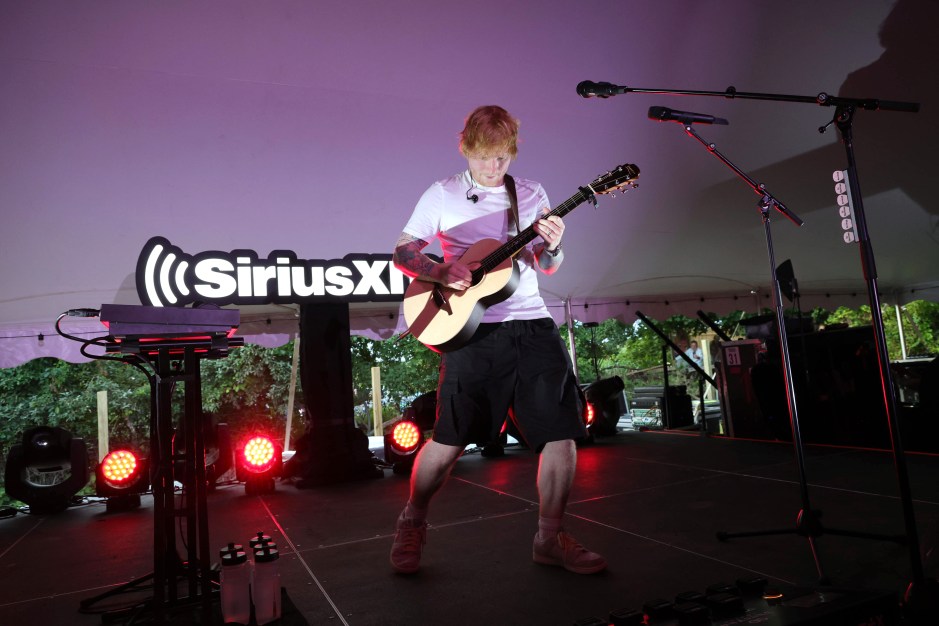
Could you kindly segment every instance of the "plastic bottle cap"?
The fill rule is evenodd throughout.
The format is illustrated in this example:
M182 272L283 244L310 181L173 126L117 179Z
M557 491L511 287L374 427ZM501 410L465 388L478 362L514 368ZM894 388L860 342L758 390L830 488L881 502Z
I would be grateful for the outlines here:
M247 555L244 551L243 546L239 544L229 543L227 547L220 550L220 556L223 567L224 566L238 565L247 561Z
M279 557L279 553L275 545L271 544L258 549L254 552L255 562L269 562L277 560Z
M257 549L264 545L271 544L272 540L270 536L264 534L263 531L258 531L257 535L250 539L249 544L252 549Z

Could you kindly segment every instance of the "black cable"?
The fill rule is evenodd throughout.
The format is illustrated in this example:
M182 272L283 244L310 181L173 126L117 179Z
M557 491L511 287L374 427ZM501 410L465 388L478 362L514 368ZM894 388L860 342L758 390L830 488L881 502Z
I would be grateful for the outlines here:
M55 323L55 328L58 334L68 339L81 343L94 343L104 339L105 336L96 337L91 339L84 339L67 333L62 330L60 326L61 320L66 317L73 316L79 316L70 314L75 310L71 310L60 314ZM92 315L79 315L82 317L92 317Z
M61 320L71 315L67 312L59 315L55 323L55 329L58 334L65 338L82 344L82 354L94 359L114 359L114 357L104 357L96 355L91 355L84 352L85 348L90 345L106 348L107 344L106 339L107 335L100 336L89 339L84 339L68 333L62 330L61 325ZM84 317L90 317L90 315L81 315Z
M95 360L121 362L136 367L150 380L155 373L145 368L151 363L136 353L122 356L112 356L91 354L87 350L91 346L107 349L109 344L107 340L108 334L87 339L76 336L66 332L61 327L61 321L66 317L93 317L98 315L99 311L95 309L72 309L64 313L60 314L55 323L55 331L62 337L82 344L79 352L88 359Z

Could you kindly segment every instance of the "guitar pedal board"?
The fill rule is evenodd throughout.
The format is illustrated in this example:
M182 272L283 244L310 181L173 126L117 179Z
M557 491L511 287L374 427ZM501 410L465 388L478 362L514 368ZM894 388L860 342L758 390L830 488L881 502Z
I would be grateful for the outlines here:
M705 591L688 591L677 594L673 599L658 598L645 602L641 608L623 608L612 610L606 618L590 617L576 621L573 626L745 626L749 625L772 626L889 626L902 623L897 593L867 590L855 590L825 587L805 587L771 586L765 578L738 579L735 584L721 583L709 586Z

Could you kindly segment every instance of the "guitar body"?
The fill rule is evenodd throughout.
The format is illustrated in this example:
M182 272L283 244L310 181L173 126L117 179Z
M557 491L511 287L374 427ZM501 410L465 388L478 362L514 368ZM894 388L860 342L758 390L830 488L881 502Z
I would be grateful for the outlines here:
M486 308L509 297L518 285L519 271L513 257L508 257L494 268L484 274L480 280L465 291L455 291L432 282L412 280L406 291L403 306L403 312L411 334L430 349L439 352L454 350L466 344L478 328ZM468 248L459 261L472 269L478 266L482 260L504 245L496 239L483 239ZM439 296L434 297L435 288Z

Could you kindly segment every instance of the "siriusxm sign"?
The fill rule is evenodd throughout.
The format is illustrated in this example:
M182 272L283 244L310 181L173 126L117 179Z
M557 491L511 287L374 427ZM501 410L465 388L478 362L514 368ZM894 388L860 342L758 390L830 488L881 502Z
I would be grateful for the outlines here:
M209 302L220 305L237 304L294 303L322 301L401 301L409 279L393 266L390 254L350 254L339 260L300 260L293 251L272 251L266 259L260 259L256 252L248 250L202 252L194 255L187 254L162 237L153 237L145 245L139 257L136 270L137 291L142 303L152 306L184 306L196 301Z

